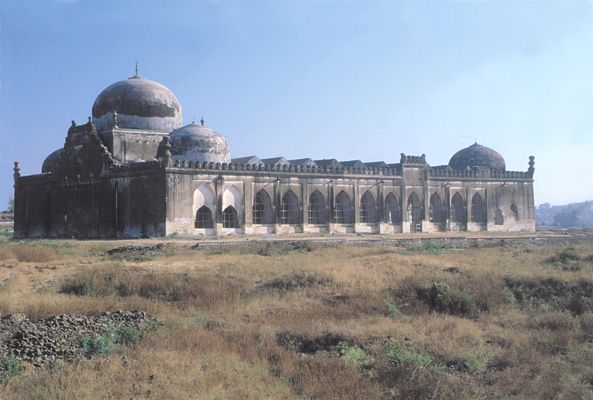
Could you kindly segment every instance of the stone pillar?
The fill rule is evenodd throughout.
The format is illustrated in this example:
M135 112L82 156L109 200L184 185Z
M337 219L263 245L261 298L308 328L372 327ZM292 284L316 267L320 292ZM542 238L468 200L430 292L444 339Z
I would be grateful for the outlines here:
M303 232L307 232L308 225L309 223L308 218L309 196L309 189L310 179L303 179L301 187L302 191L302 220Z
M357 178L354 183L353 188L353 198L352 198L354 210L354 232L358 232L358 227L360 223L360 199L359 186L359 182L358 178Z
M223 223L222 209L223 203L222 205L223 182L222 177L215 177L213 182L215 190L214 202L213 218L213 227L214 235L221 233L223 227L222 223Z
M254 198L253 187L253 179L245 177L243 188L243 232L249 234L253 234L253 202Z

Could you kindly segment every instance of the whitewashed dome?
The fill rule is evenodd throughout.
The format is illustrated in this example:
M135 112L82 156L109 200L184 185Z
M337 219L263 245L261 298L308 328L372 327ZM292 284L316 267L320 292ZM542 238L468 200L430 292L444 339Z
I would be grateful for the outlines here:
M114 83L102 91L95 100L92 109L93 122L99 133L112 128L116 119L118 128L148 130L168 133L182 125L182 111L181 106L175 95L165 86L157 82L136 75L130 78ZM114 119L114 112L118 115Z
M201 124L192 123L183 127L176 129L170 133L171 154L174 160L183 160L203 162L208 162L231 163L230 149L227 141L223 136L212 129L204 126L202 120Z

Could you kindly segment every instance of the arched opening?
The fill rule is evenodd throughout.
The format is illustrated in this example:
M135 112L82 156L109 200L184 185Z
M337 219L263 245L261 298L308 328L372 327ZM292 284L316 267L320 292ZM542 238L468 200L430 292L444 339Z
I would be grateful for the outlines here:
M386 212L387 220L390 224L399 225L401 224L401 220L402 216L400 204L399 199L393 193L389 193L386 198L385 203Z
M195 228L202 229L213 229L213 224L212 211L208 207L204 205L197 210L195 224Z
M210 218L213 226L213 210L215 209L214 192L209 186L205 185L201 185L194 191L193 198L193 212L196 218L195 223L195 228L198 228L198 211L204 208L203 213L207 208L210 213ZM212 226L209 227L212 228Z
M254 199L253 206L253 224L264 224L268 225L274 223L273 219L273 211L271 199L269 195L266 191L262 189L256 195Z
M423 210L422 204L418 195L414 192L409 196L407 204L408 216L412 233L413 232L419 232L422 230Z
M292 190L288 190L282 198L282 201L280 215L280 224L300 224L300 212L299 205L297 197Z
M224 209L223 214L223 228L239 228L240 226L236 209L232 206L229 206Z
M464 201L462 197L458 192L451 198L450 221L456 223L465 224L467 220L467 216L465 208Z
M325 224L328 222L327 213L324 196L320 192L316 190L310 195L308 211L308 218L309 224Z
M349 195L346 192L342 191L336 196L336 202L334 219L335 223L340 224L354 224L354 211L351 199Z
M496 209L495 214L495 225L504 225L504 217L503 213L501 209Z
M441 198L438 193L433 193L430 199L429 217L429 221L436 223L445 223L445 216L443 204Z
M366 191L363 195L361 199L360 208L360 221L363 223L376 223L376 206L375 199L369 191Z
M519 210L516 204L514 203L512 203L510 207L510 209L512 213L512 217L516 220L520 219L519 218Z
M471 218L472 222L481 223L486 223L486 211L484 201L482 197L479 193L475 193L472 199L471 214Z

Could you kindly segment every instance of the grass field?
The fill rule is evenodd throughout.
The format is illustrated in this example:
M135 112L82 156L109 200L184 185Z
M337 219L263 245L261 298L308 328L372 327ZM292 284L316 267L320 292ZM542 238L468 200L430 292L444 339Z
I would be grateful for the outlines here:
M140 252L133 248L107 252L129 243L113 241L19 241L0 240L0 315L19 313L34 319L62 313L93 314L116 309L140 309L157 317L163 324L134 345L118 347L113 354L37 368L24 364L24 370L0 384L0 399L458 399L593 399L593 247L589 244L540 246L507 242L493 247L450 248L430 241L412 245L325 248L302 242L245 245L232 248L191 249L192 242L171 241L159 247L154 239L140 242L151 249Z

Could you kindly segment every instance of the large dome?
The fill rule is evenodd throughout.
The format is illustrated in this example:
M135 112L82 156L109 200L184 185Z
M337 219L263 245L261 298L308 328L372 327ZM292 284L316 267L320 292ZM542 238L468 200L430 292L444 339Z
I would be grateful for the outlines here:
M231 159L229 146L227 140L220 134L211 129L199 124L192 123L170 132L171 153L174 160L178 159L192 161L230 163Z
M484 167L499 170L505 170L506 166L504 158L497 151L476 143L455 153L449 162L449 166L457 170L462 170L467 168Z
M63 151L63 147L51 153L44 161L42 165L42 173L53 172L55 171L58 165L61 155Z
M127 129L139 129L163 132L170 132L174 129L180 127L182 123L182 112L180 103L175 96L169 89L157 82L137 76L114 83L102 91L95 100L92 109L93 122L99 132L111 129L114 125L114 110L117 114L117 127Z

